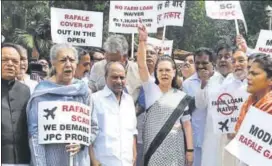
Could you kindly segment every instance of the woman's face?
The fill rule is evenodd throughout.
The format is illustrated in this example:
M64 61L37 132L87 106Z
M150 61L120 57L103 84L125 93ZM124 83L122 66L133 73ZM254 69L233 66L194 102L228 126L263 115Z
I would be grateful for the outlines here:
M167 61L163 61L159 62L159 63L157 67L157 76L159 83L159 84L169 86L167 85L171 85L176 72L177 71L173 69L172 64L171 62Z
M265 92L267 89L268 88L272 86L272 79L267 77L267 73L260 67L259 63L255 62L253 62L251 68L249 70L247 80L248 78L248 84L247 91L252 94L255 94Z
M56 77L57 83L64 84L66 85L71 84L73 78L75 73L77 63L76 60L76 56L74 55L74 51L70 48L63 48L58 51L56 60L53 63L54 67L55 65L56 73Z

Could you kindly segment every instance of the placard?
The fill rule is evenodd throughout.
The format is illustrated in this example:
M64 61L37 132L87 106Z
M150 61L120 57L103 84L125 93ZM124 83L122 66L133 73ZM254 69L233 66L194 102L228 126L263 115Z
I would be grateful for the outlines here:
M147 39L147 43L149 43L153 45L153 47L154 45L156 50L162 49L162 51L164 54L165 55L171 56L172 52L173 42L173 40L165 40L163 41L155 38L149 37Z
M210 94L209 98L211 99L209 103L209 108L211 112L213 122L214 132L214 133L221 134L230 133L234 133L235 126L238 119L239 113L240 115L240 110L243 104L247 99L248 97L248 93L243 89L236 89L238 90L229 92L231 91L222 90L218 92L214 92Z
M259 36L258 40L256 44L255 50L258 52L267 54L272 55L272 30L261 30Z
M269 114L256 108L251 106L247 114L244 119L238 132L235 137L225 148L229 152L245 163L250 166L272 166L272 128L270 124L272 120L272 115Z
M102 47L103 22L103 13L101 12L85 11L79 10L65 9L55 8L51 7L51 31L52 41L55 43L68 43L73 45L86 46Z
M159 27L168 26L166 25L175 26L183 26L184 21L185 9L185 1L183 0L177 0L171 1L167 0L169 1L158 1L158 3L157 10L158 8L157 22Z
M76 143L85 145L89 147L91 140L91 112L90 107L81 103L75 102L53 101L47 102L39 102L38 107L38 134L39 144L67 143Z
M138 27L140 22L144 25L145 25L148 33L156 33L157 31L157 1L110 1L110 5L109 26L109 32L120 33L128 33L126 34L134 33L138 33Z

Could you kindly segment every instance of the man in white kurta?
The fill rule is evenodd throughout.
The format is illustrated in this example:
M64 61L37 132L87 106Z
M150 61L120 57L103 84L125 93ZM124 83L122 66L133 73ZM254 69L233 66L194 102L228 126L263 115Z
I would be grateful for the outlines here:
M214 133L213 128L212 114L211 110L208 105L209 101L209 96L219 90L220 86L221 86L230 81L234 79L232 72L232 49L226 45L220 46L217 51L216 65L218 72L215 72L214 75L207 80L201 78L201 85L196 91L195 100L195 104L197 109L207 109L207 116L205 128L204 133L204 138L202 148L202 157L201 166L222 166L222 162L221 141L221 135ZM205 78L208 79L207 75Z
M100 91L94 93L92 97L94 102L94 108L97 113L99 132L93 146L96 160L104 166L132 166L135 161L136 153L136 140L135 138L137 134L136 123L137 123L134 103L132 97L128 94L124 92L125 82L125 69L120 62L112 62L106 65L106 86Z

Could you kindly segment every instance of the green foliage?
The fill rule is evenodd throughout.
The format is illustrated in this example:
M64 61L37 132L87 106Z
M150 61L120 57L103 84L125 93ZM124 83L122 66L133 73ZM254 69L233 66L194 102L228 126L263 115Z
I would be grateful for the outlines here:
M110 33L108 32L109 16L109 9L110 1L98 1L2 1L2 15L1 13L2 23L1 25L2 33L5 37L5 41L17 43L22 45L31 50L36 45L43 58L49 55L49 48L52 46L50 24L50 7L73 9L91 11L99 11L104 13L103 22L104 22L103 35L103 42L107 38ZM213 20L206 16L205 1L186 1L186 8L184 26L180 27L167 26L166 34L166 38L170 40L174 40L174 49L178 48L189 51L193 51L198 48L203 46L213 48L219 43L225 42L233 44L236 34L234 20ZM260 29L267 29L268 25L268 19L265 12L265 8L268 4L272 5L271 0L266 1L240 1L241 5L248 27L248 33L246 34L241 20L239 23L240 32L244 35L250 47L254 48L260 31ZM125 35L129 42L131 42L131 35ZM135 34L135 40L137 44L137 34ZM154 34L150 34L150 36L154 36Z

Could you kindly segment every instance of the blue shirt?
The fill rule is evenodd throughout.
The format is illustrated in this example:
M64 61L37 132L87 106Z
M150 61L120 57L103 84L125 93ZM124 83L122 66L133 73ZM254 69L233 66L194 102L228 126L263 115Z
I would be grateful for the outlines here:
M205 125L206 121L207 111L206 109L198 109L196 107L192 114L192 122L193 134L194 146L197 147L202 147L202 145L204 137L204 133ZM182 85L183 87L183 91L190 96L195 97L196 91L201 85L201 81L198 77L197 72L190 77L185 80Z

